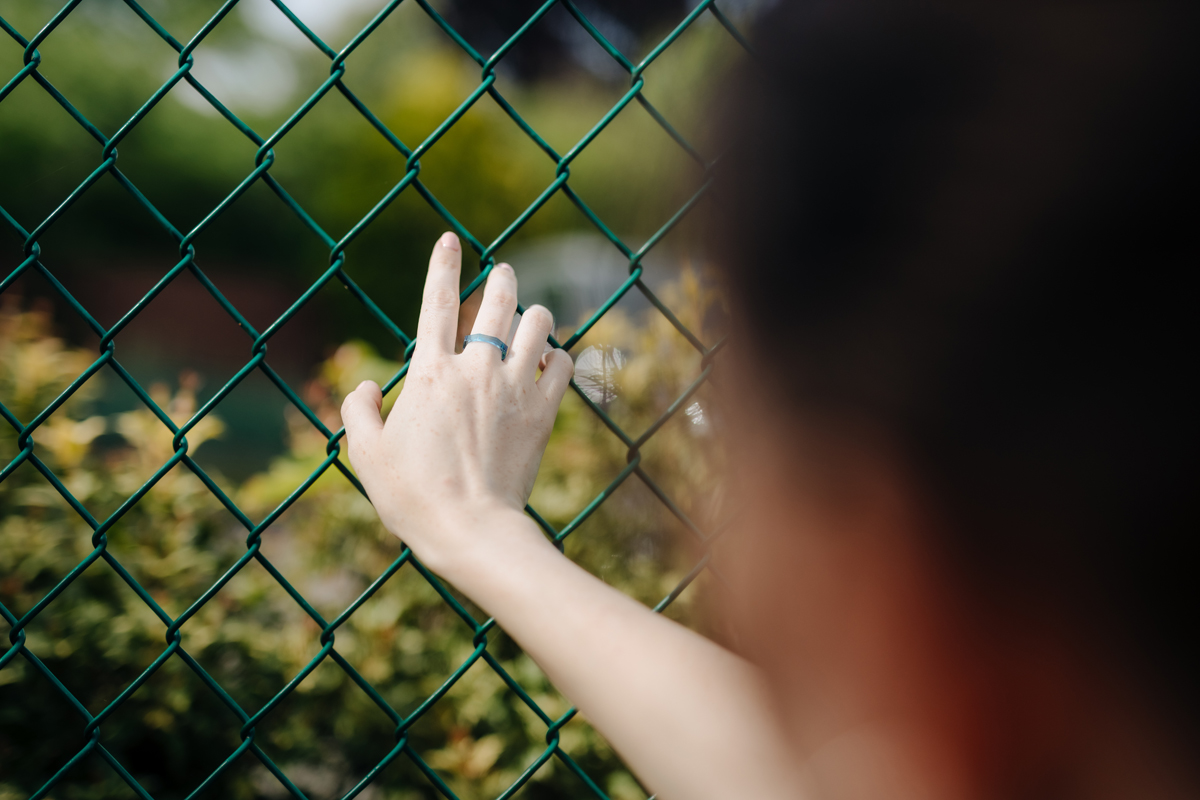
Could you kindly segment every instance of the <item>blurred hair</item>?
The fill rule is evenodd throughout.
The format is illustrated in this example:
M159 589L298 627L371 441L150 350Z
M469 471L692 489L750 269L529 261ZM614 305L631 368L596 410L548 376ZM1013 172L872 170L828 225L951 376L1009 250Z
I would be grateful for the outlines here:
M1133 654L1144 680L1194 733L1200 719L1192 625L1200 616L1196 571L1196 404L1186 376L1197 370L1191 335L1196 316L1188 275L1197 265L1200 37L1196 4L1143 2L931 2L811 0L780 4L757 26L756 55L736 72L720 105L724 144L708 227L735 305L738 335L754 343L768 391L813 419L859 420L888 433L951 521L943 546L1005 597L1066 608L1076 623Z

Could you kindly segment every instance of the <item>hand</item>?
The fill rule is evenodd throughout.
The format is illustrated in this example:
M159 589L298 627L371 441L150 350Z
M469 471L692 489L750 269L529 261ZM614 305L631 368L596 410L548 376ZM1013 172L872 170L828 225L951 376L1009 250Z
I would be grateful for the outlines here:
M488 524L499 518L521 513L527 501L561 401L573 373L573 362L564 350L549 350L546 343L554 318L546 308L532 305L522 317L503 362L498 348L486 343L470 343L461 354L455 354L462 249L455 234L445 233L433 248L418 325L418 342L402 391L385 424L381 419L382 392L377 384L366 380L345 398L342 408L350 461L387 529L407 543L428 566L439 572L476 539L514 529L511 525ZM472 332L508 340L516 309L517 279L511 267L501 263L490 273Z
M386 527L412 547L420 559L493 616L650 785L663 796L695 798L759 797L791 798L797 794L793 763L754 669L708 640L647 609L562 556L522 511L574 366L565 351L544 349L553 322L547 309L532 306L523 316L503 363L498 348L475 342L455 356L461 252L456 237L447 233L433 250L413 361L402 391L385 424L380 418L380 387L367 381L348 396L342 406L350 459ZM511 269L501 264L491 272L472 331L506 339L514 318L517 279Z

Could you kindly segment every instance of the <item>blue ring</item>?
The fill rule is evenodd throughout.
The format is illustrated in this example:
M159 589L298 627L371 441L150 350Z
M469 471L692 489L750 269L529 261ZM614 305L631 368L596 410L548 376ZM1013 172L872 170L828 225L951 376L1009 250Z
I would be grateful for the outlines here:
M464 351L467 344L474 342L480 342L489 344L499 349L501 354L501 361L504 361L507 355L508 347L504 341L496 337L482 334L476 334L472 333L464 337L463 344Z

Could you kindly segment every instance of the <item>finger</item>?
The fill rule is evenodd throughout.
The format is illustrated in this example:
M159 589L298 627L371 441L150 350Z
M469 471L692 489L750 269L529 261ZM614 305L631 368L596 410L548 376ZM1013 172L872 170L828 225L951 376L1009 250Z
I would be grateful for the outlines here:
M508 359L520 380L533 380L546 348L547 339L553 328L553 315L544 307L537 304L528 308L522 316L512 342Z
M493 268L488 277L479 311L472 329L472 333L492 336L508 342L517 305L517 280L514 272L508 264L500 264ZM487 349L496 349L484 344Z
M451 232L445 232L433 248L426 280L418 325L418 339L426 346L439 353L450 354L454 352L459 302L458 296L461 267L461 246L456 235Z
M341 408L341 417L346 430L347 441L351 451L351 461L355 451L362 452L378 437L382 430L383 424L380 413L382 404L382 393L379 386L374 381L364 381L353 391L346 396Z
M564 396L574 372L574 365L570 356L565 350L557 349L547 354L544 358L545 367L537 383L547 398L557 407Z

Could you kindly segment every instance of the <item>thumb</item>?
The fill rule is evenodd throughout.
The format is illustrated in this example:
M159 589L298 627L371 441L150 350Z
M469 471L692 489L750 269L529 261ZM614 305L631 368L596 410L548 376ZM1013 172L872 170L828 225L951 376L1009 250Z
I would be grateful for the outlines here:
M341 416L351 448L360 450L374 440L382 430L383 424L380 413L382 402L382 393L379 386L374 381L364 381L353 391L346 396L341 408Z
M570 381L574 373L574 364L569 354L559 348L543 355L543 372L537 383L547 398L557 408L570 385Z

